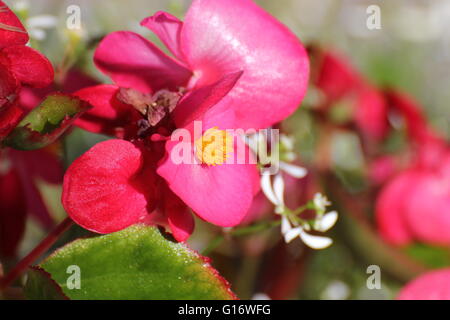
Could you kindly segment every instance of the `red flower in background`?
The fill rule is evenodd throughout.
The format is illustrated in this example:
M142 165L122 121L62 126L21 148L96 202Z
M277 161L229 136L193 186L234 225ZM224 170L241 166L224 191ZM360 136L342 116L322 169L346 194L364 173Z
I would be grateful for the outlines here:
M321 90L324 99L322 103L321 107L326 109L333 105L343 101L349 103L351 107L353 120L364 135L375 140L380 140L385 137L388 131L388 110L386 102L382 92L369 83L353 68L349 62L338 53L331 51L312 50L315 55L318 62L318 68L316 78L314 82L317 87Z
M33 109L42 102L47 95L51 93L58 92L69 94L73 93L83 88L96 85L99 82L81 71L74 69L70 69L64 76L60 84L54 82L50 85L45 87L39 88L34 88L26 86L22 87L19 96L19 104L22 109L27 112Z
M51 64L46 57L37 51L25 45L29 39L26 31L20 21L10 9L0 0L0 140L4 138L15 126L20 120L23 114L18 104L18 96L23 85L27 85L33 87L44 87L50 84L53 80L54 72Z
M192 3L184 22L162 11L140 23L154 32L172 53L171 58L140 35L130 32L116 32L109 35L101 42L95 54L95 63L100 70L111 77L115 84L98 86L80 90L77 95L95 106L78 122L79 126L93 132L100 132L128 140L113 140L98 144L73 163L66 174L64 184L63 204L72 219L87 229L101 233L107 233L120 230L138 222L147 220L169 226L177 240L184 241L193 230L194 220L187 207L191 207L200 218L220 226L234 226L242 220L249 209L259 183L255 165L232 165L223 163L223 159L206 159L198 154L205 147L195 139L182 142L202 165L174 164L168 155L178 142L167 141L174 130L182 128L192 132L194 119L203 121L203 135L234 128L265 128L285 118L297 108L306 90L309 68L307 56L301 44L291 32L249 0L211 1L197 0ZM240 139L227 135L225 139Z
M403 115L411 142L416 150L414 159L408 168L396 175L381 191L376 204L376 217L381 234L388 242L398 245L404 245L416 240L431 244L442 245L450 245L450 183L450 149L446 142L438 137L429 127L418 106L406 94L395 92L389 92L390 104Z
M450 300L450 269L442 269L425 273L407 284L400 292L397 298L399 300Z
M44 149L24 152L11 149L5 149L0 152L0 256L9 257L14 257L24 232L28 213L46 230L51 229L54 225L54 220L49 211L36 184L41 181L52 184L61 184L63 176L63 169L56 152L54 148L49 147Z
M31 212L41 225L47 229L53 227L53 221L36 185L38 179L51 183L60 183L62 179L62 169L56 155L46 150L39 150L26 153L10 149L5 149L0 152L0 255L8 257L15 257L16 251L24 232L27 213ZM28 41L28 34L15 14L0 0L0 140L6 137L26 112L20 103L19 96L25 86L40 88L47 86L53 81L54 72L51 64L45 56L25 45Z
M359 74L353 68L348 61L337 52L329 51L323 51L320 49L313 48L313 55L316 56L318 68L314 84L323 92L325 100L323 107L328 107L340 100L353 93L361 81Z

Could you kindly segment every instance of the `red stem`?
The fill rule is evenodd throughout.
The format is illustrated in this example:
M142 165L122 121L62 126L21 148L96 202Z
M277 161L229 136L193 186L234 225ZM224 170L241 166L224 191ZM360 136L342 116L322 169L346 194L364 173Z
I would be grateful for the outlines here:
M3 290L12 284L25 270L54 244L65 231L69 229L72 224L73 223L71 219L67 217L49 234L42 241L42 242L17 264L4 278L0 279L0 290Z

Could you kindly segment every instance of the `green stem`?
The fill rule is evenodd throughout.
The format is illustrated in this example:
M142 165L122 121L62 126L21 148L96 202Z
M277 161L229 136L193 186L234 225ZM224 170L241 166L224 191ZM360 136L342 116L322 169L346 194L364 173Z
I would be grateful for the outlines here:
M3 291L13 283L26 269L52 246L59 238L63 233L71 227L73 222L70 218L66 218L34 249L25 257L4 277L0 281L0 290Z

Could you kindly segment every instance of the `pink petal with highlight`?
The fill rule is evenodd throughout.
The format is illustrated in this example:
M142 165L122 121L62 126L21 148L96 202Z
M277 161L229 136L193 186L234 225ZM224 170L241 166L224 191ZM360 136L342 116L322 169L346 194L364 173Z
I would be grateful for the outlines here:
M217 82L224 74L243 71L243 75L234 88L216 107L223 109L231 108L235 111L241 128L265 128L287 117L298 107L306 91L309 73L309 64L306 52L299 40L284 26L256 5L251 0L236 0L220 1L194 0L187 14L181 34L181 45L189 65L198 79L197 87Z
M133 32L119 31L107 35L100 43L95 53L94 60L98 68L112 79L118 86L138 90L144 93L148 93L155 92L161 89L177 90L180 87L185 87L191 76L191 72L173 59L165 54L153 44L141 36Z
M181 31L184 23L174 16L168 13L159 11L154 15L143 20L142 19L141 25L147 28L155 33L159 38L166 46L175 57L181 61L185 61L180 45L180 41Z

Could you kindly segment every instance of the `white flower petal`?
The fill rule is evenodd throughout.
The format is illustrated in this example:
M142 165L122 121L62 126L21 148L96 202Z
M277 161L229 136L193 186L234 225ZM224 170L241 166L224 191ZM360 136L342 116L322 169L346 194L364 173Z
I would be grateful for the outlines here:
M317 210L322 211L322 212L326 210L326 206L332 205L331 204L327 198L323 195L320 193L316 193L313 200L314 202L314 204Z
M286 243L289 243L294 239L299 236L303 233L303 231L301 227L297 227L290 230L284 234L284 238Z
M274 210L276 214L282 214L285 210L285 206L283 205L278 205L274 208L276 209Z
M41 28L45 29L52 28L56 26L58 21L56 17L52 15L37 15L39 16L34 16L28 19L27 20L27 27L30 28Z
M291 224L287 218L286 216L282 216L281 221L281 230L282 234L285 234L292 229L292 225Z
M29 2L26 0L20 0L15 2L14 3L13 5L14 11L24 11L29 9Z
M332 211L327 213L318 221L318 227L317 225L316 230L323 232L325 232L332 228L335 224L337 221L338 217L338 213L336 211Z
M307 174L308 173L306 169L302 167L294 165L284 162L280 162L279 167L280 165L280 169L281 169L290 175L295 178L300 178L298 179L305 177Z
M293 162L296 158L297 160L297 155L293 152L288 152L284 154L284 158L289 162Z
M261 188L266 197L276 206L280 205L280 204L274 193L271 182L271 178L270 174L266 173L262 173L261 180Z
M285 187L284 180L281 174L277 174L274 179L273 189L274 191L275 196L278 200L280 204L280 205L284 205L284 193Z
M288 150L293 150L294 146L294 139L291 137L283 134L281 135L280 136L280 141L283 146Z
M32 28L34 29L28 29L29 36L33 39L38 40L36 41L41 41L45 40L46 36L46 32L44 30L36 28Z
M323 249L328 247L332 244L333 240L327 237L317 236L316 236L305 233L303 230L300 230L300 234L299 235L303 242L308 246L314 249Z
M267 294L263 293L256 293L252 298L252 300L271 300L271 299Z

